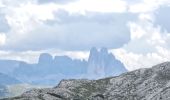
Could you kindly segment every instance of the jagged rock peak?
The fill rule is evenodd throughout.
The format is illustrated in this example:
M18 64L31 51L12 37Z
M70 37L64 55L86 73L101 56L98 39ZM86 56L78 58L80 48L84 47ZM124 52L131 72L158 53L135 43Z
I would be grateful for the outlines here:
M90 51L90 55L94 55L93 54L95 55L98 54L98 51L96 47L92 47Z
M102 48L98 50L96 47L92 47L90 51L90 54L103 53L109 54L108 53L108 49L104 47L102 47Z
M96 47L92 47L90 51L89 60L93 60L91 59L95 60L93 59L98 59L98 57L108 55L109 54L107 48L103 47L102 48L98 50Z
M96 47L92 47L90 51L91 53L95 53L98 52L97 48Z
M40 54L39 58L39 62L38 60L39 64L42 63L47 63L53 61L53 59L52 55L51 55L47 53L44 53Z
M99 53L96 47L92 47L90 51L89 58L88 57L88 62L90 62L95 59L98 58Z
M103 46L100 50L100 53L104 54L108 54L108 49L104 47Z

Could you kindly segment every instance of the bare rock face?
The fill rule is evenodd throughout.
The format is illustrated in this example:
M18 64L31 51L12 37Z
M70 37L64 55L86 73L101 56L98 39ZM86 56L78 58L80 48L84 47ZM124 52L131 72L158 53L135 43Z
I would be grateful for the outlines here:
M44 89L34 90L27 92L20 96L18 97L8 99L11 100L170 100L170 62L166 62L161 64L160 64L148 69L141 69L130 72L128 72L116 77L112 77L96 80L84 80L86 79L78 80L64 80L60 82L58 86L50 89Z
M44 53L40 55L39 59L38 63L39 61L39 64L48 64L52 62L53 61L53 57L49 54L48 53Z
M88 67L87 72L90 77L87 78L92 79L97 79L105 77L116 76L121 74L122 73L127 72L127 71L123 64L118 60L117 60L113 54L108 52L107 48L101 48L100 50L96 50L98 49L94 47L90 50L90 53L88 61Z

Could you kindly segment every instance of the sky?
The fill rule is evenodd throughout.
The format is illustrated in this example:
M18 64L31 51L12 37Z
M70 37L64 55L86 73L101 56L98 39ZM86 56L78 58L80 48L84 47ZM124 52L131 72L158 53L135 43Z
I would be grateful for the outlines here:
M170 12L170 0L0 0L0 59L7 59L22 60L31 63L37 62L39 54L45 52L49 53L53 55L67 55L75 59L87 59L89 52L90 48L94 46L98 48L103 47L107 47L116 57L118 59L123 63L128 70L134 70L139 68L143 68L150 67L156 64L166 61L170 61Z

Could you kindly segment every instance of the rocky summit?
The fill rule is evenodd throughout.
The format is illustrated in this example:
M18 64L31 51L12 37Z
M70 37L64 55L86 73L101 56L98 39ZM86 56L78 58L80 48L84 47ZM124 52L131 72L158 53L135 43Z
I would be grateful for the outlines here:
M45 89L37 89L29 91L17 97L8 99L6 100L170 100L170 62L166 62L149 68L141 69L130 72L125 73L120 75L121 76L112 77L96 80L88 80L84 79L80 80L62 80L59 84L59 85L53 88Z
M127 72L127 70L124 66L123 63L122 63L118 60L117 60L113 54L109 52L107 48L104 48L98 49L94 47L90 50L90 53L88 61L88 67L87 72L90 77L87 78L90 79L97 79L105 77L114 76L120 75L122 73Z

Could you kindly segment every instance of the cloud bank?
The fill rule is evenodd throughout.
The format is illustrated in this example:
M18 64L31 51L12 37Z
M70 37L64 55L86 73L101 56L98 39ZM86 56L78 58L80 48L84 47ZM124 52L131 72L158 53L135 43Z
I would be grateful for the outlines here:
M61 54L68 54L69 50L69 55L75 57L80 58L84 58L90 48L94 46L99 47L106 47L110 49L110 51L114 53L119 60L120 60L126 65L127 69L132 70L145 67L149 67L153 65L164 61L168 61L170 56L169 45L170 36L169 19L169 4L170 4L169 0L110 0L53 0L49 1L45 0L1 0L0 3L0 48L2 56L0 58L4 58L7 50L8 55L16 55L11 58L17 58L17 54L20 59L25 59L31 62L30 59L33 58L35 59L40 52L53 52L51 51L59 52ZM27 55L29 50L32 53L29 53L30 57L24 58L23 54ZM67 51L64 53L58 51Z
M2 50L18 50L22 51L29 50L42 50L51 48L52 49L56 48L62 50L88 50L94 46L99 47L118 48L129 41L130 37L130 32L127 23L131 20L135 20L135 14L130 13L126 13L127 7L125 1L115 0L117 1L109 0L106 2L103 0L96 1L84 0L78 0L73 2L69 2L65 4L59 4L55 2L47 2L42 4L35 0L26 1L24 0L19 2L13 2L16 0L9 2L1 2L4 6L2 10L4 14L4 18L10 29L6 33L6 41L2 47Z
M131 37L130 42L129 42L121 48L115 50L111 50L116 56L119 59L125 64L128 70L134 70L140 68L145 68L150 67L156 64L164 62L170 60L170 54L169 45L170 37L168 23L169 17L170 19L168 12L169 7L167 6L170 4L169 1L165 0L164 1L158 0L155 3L155 0L151 0L149 1L144 1L141 3L130 6L133 8L140 8L138 9L130 10L130 11L135 13L139 13L138 18L138 20L134 22L130 22L129 26L130 26L131 33ZM146 7L144 7L144 4L146 4Z

